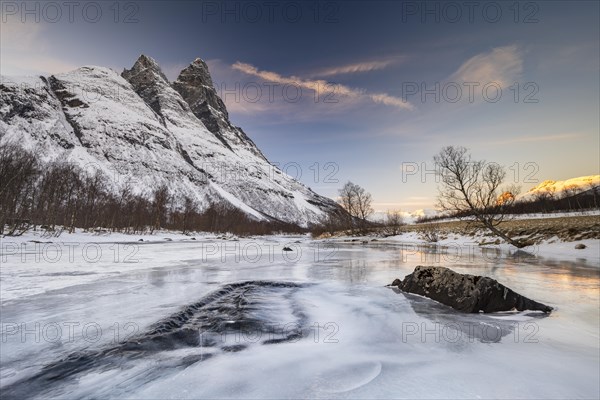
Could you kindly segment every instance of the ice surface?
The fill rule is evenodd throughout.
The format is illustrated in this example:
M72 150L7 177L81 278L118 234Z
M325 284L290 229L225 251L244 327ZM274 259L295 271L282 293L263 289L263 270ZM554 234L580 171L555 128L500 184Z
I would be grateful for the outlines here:
M548 259L523 260L503 254L495 258L463 255L455 259L432 250L404 248L397 243L329 243L302 236L279 236L225 240L160 233L152 242L122 235L100 236L85 258L82 248L91 239L86 235L63 236L53 244L75 243L72 260L67 253L57 258L28 242L22 253L7 245L8 238L3 238L0 270L2 327L0 383L4 398L270 398L599 398L599 269L594 265ZM539 313L462 314L428 299L397 293L385 285L408 274L419 264L443 265L458 271L490 276L526 296L557 308L549 317ZM115 247L127 245L137 250L126 262L122 246L115 263ZM198 338L182 335L177 325L198 330ZM100 249L103 257L92 263L93 249ZM240 332L227 326L258 327ZM157 336L157 326L170 327ZM294 248L294 252L282 252L284 245ZM56 326L63 328L57 340Z

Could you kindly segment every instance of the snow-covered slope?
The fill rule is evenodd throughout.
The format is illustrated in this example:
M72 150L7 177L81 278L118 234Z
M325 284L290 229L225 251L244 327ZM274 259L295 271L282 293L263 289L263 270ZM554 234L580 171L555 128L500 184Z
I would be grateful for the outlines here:
M548 180L542 182L525 193L524 192L524 197L534 196L541 193L561 194L562 192L571 191L574 193L579 192L584 192L596 187L600 186L600 175L591 175L589 176L584 176L560 181Z
M202 209L212 204L228 204L257 219L281 220L303 226L318 221L327 213L338 210L338 206L330 199L320 196L274 167L240 128L231 125L225 106L216 93L205 63L198 58L181 73L177 81L171 85L154 59L142 55L131 69L120 74L108 68L87 66L68 73L47 77L14 78L2 76L0 82L0 143L15 142L35 151L45 163L57 160L74 162L88 169L97 169L109 176L111 189L116 192L128 186L136 193L150 196L153 190L164 183L177 198L192 197Z

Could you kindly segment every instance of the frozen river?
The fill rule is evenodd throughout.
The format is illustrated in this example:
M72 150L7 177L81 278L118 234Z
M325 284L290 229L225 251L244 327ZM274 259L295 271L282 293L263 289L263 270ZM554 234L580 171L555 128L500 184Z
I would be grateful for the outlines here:
M42 398L543 398L600 398L599 297L600 285L599 266L495 253L483 257L479 249L449 255L384 242L327 244L302 237L269 237L238 240L181 240L133 243L68 244L3 243L0 273L2 336L0 358L0 384L3 399ZM539 313L461 314L425 298L397 293L384 285L403 277L419 265L444 265L458 272L490 276L523 295L556 308L548 317ZM281 251L287 244L293 251Z

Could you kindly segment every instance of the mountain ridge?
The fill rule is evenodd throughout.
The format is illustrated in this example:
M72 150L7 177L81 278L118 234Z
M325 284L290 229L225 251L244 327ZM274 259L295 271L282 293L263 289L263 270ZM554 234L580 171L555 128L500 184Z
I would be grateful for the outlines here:
M546 180L528 190L524 195L525 197L530 196L534 196L537 194L561 194L567 191L573 192L573 193L581 191L587 191L595 187L600 186L600 175L588 175L584 176L576 177L563 180Z
M28 149L34 149L44 162L63 160L85 166L93 165L111 178L112 190L117 192L129 184L136 193L147 194L148 190L164 183L179 202L185 197L192 197L201 210L217 204L227 204L258 220L274 220L306 226L320 222L327 214L341 211L333 200L317 194L306 186L288 176L268 161L252 140L241 129L231 124L226 107L215 91L207 64L198 58L182 71L174 83L169 82L156 61L142 54L130 69L126 69L120 74L106 67L85 66L66 73L39 77L17 78L2 76L0 82L0 143L16 142Z

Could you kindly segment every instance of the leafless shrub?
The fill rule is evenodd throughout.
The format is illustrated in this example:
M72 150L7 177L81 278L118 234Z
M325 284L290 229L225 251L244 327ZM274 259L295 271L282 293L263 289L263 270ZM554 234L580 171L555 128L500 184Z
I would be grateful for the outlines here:
M402 216L400 210L387 210L386 215L382 231L384 235L389 236L393 236L401 234L401 227L404 225Z
M420 230L420 238L430 243L437 243L440 239L440 230L436 227L433 225Z

